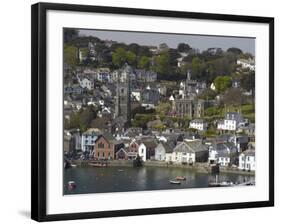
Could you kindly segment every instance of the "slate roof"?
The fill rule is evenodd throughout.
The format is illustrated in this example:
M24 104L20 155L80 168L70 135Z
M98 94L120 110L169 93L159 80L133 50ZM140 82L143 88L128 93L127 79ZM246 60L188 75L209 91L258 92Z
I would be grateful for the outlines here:
M175 147L173 151L175 152L190 153L194 153L194 151L188 146L186 142L182 142L180 143Z
M172 153L175 146L175 144L171 141L167 141L169 142L163 143L162 144L164 148L166 153Z
M234 143L229 142L227 143L219 143L215 145L215 148L218 154L218 157L229 157L230 153L237 153L237 149L234 144Z
M208 151L208 149L205 145L200 142L202 141L189 141L191 142L186 142L186 143L195 153L197 152L201 152Z
M243 152L240 154L243 154L247 156L255 156L255 149L248 149Z
M97 135L101 135L102 133L100 129L96 128L91 128L87 130L82 134L85 135L90 135L94 134Z
M208 123L202 119L195 119L191 121L189 122L191 123Z
M141 142L147 147L145 148L149 148L154 149L157 145L157 143L153 140L151 141L145 141Z
M117 144L121 144L122 142L123 141L119 141L114 138L110 133L105 133L101 135L95 140L97 141L102 137L103 137L109 142L116 145Z

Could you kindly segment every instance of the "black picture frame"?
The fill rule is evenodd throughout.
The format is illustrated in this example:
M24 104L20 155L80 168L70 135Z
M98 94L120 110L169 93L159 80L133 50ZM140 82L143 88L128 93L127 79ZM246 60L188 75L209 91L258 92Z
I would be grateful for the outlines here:
M186 212L213 210L248 208L274 206L274 18L233 15L172 11L129 8L109 7L82 5L65 4L43 3L32 4L32 46L31 51L32 67L32 93L31 117L32 137L31 141L32 145L32 151L31 162L32 160L31 172L32 176L31 189L32 198L31 203L31 218L37 221L72 220L77 219L140 215ZM143 209L121 210L94 212L47 215L46 211L46 146L47 142L46 133L47 126L46 83L46 14L48 10L57 10L93 13L103 13L145 16L179 18L201 19L223 21L248 22L267 24L269 25L269 88L269 157L270 161L269 170L269 200L263 201L206 205L167 207Z

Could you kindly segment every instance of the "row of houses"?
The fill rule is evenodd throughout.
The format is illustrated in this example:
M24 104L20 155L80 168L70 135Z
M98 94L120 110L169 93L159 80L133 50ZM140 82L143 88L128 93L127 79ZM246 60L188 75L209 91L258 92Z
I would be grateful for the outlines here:
M217 122L217 130L226 131L231 131L244 132L250 136L254 136L255 130L255 124L249 122L248 120L244 118L242 114L238 112L226 112L225 117ZM189 127L192 128L196 129L200 131L206 131L208 127L208 122L202 119L195 119L190 121Z
M121 70L116 70L112 71L108 68L103 68L91 69L87 68L78 73L76 73L80 76L88 77L86 78L91 81L96 81L110 83L116 82L119 78L121 82L124 82L126 78L126 74ZM157 81L157 73L143 69L133 69L130 75L130 78L132 82L136 81L143 82L153 82Z
M76 137L76 141L81 141L81 149L83 153L87 153L92 158L98 160L134 160L139 156L144 162L148 160L153 161L159 161L178 164L193 164L199 162L214 164L219 164L222 166L227 166L234 165L243 170L255 170L255 151L254 146L247 141L242 144L241 136L229 138L223 141L219 139L212 143L204 142L200 139L182 139L181 141L177 141L177 139L159 141L159 139L149 136L136 136L132 138L122 139L118 139L118 140L108 133L103 133L97 129L90 129L82 134L81 140ZM73 147L75 143L70 141L70 134L65 135L65 150L69 147Z

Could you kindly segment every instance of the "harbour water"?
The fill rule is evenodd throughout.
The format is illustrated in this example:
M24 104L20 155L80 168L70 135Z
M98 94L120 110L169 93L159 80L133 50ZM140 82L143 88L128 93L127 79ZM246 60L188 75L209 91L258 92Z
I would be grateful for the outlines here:
M189 188L203 188L208 187L209 183L216 181L215 175L204 173L199 173L189 169L173 167L140 167L136 168L130 167L77 167L73 168L67 169L64 172L64 195L73 194L102 193L113 192L143 191L148 190L184 189ZM226 181L236 183L242 183L250 181L255 182L255 175L248 175L228 173L220 173L217 179L220 183ZM171 184L170 180L175 179L176 176L185 176L187 180L181 181L181 184ZM75 181L76 185L76 188L72 190L68 189L68 181Z

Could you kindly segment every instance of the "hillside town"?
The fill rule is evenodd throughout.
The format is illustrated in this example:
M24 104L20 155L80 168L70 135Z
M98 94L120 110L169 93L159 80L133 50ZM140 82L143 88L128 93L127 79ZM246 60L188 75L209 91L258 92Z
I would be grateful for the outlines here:
M167 46L148 46L151 57L148 61L149 65L140 67L131 62L130 57L118 61L115 66L105 66L102 54L111 55L113 61L115 52L98 53L98 44L94 41L85 41L84 46L75 45L74 56L75 64L64 62L64 149L65 161L96 164L96 166L109 165L118 161L140 161L143 166L148 165L193 167L200 166L210 167L215 165L224 170L230 169L234 172L255 172L255 117L253 76L255 69L254 56L240 53L233 53L234 61L231 74L222 74L214 76L207 76L211 71L210 67L199 76L193 58L201 53L189 49L178 54L174 68L183 72L174 79L166 79L159 69L153 67L154 60L167 50ZM210 48L204 53L214 60L226 52L218 48ZM112 47L113 41L104 41L105 45ZM191 54L191 61L185 60Z

